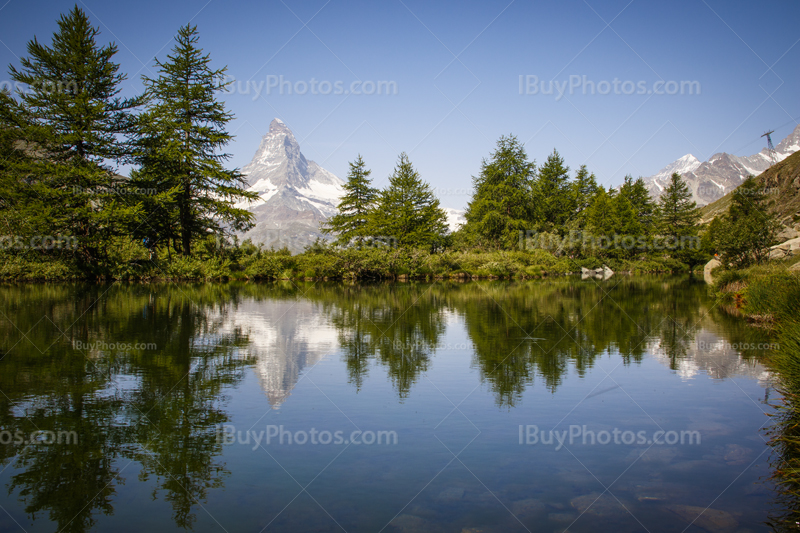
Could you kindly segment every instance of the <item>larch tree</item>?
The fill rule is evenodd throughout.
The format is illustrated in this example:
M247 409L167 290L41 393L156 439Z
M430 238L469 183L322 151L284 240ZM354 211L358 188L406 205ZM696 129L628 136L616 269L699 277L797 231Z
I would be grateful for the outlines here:
M673 257L688 260L700 248L697 225L700 215L688 186L678 173L673 173L668 184L659 200L658 209L658 234L664 240L663 244Z
M515 246L519 241L521 233L532 229L532 205L531 201L532 181L535 170L535 163L529 162L524 148L514 135L507 137L503 136L498 140L496 148L488 160L483 159L479 176L473 178L473 194L466 211L464 231L482 245L490 247L500 246L509 248Z
M371 171L367 169L360 154L354 162L349 163L350 168L344 188L345 192L337 207L337 213L329 219L321 229L326 234L336 234L338 244L345 245L355 242L360 244L369 234L369 228L370 214L378 198L379 191L371 186L371 182L369 178Z
M574 199L571 193L569 179L569 169L558 152L554 149L545 162L538 170L533 187L533 197L535 216L542 231L563 233L565 224L569 221L575 210Z
M429 184L423 181L418 173L413 167L407 155L402 152L392 175L389 179L389 186L380 193L376 208L372 212L370 227L373 236L387 239L394 242L399 246L410 247L434 247L442 242L448 231L446 214L442 209Z
M769 256L769 247L773 245L780 225L774 214L770 213L766 205L766 193L763 185L751 176L732 192L730 207L725 215L715 218L708 230L709 236L723 263L741 268L764 261Z
M132 181L138 188L158 193L151 200L150 213L156 223L151 225L159 231L153 239L178 238L173 244L185 256L191 255L192 242L209 234L225 235L233 231L244 231L253 226L253 216L245 208L235 206L238 202L257 199L257 194L246 190L246 178L237 170L224 167L230 155L219 151L234 138L224 129L233 117L215 95L228 85L224 79L226 68L214 69L209 56L198 47L199 36L196 26L187 25L180 28L176 37L177 44L164 62L156 60L159 75L155 78L144 77L148 107L139 120L136 158L141 167L132 175ZM149 221L143 220L142 228L146 228Z
M112 165L126 161L131 149L124 137L134 129L133 110L141 104L141 97L121 98L120 85L126 78L112 58L118 53L115 44L100 46L97 41L99 30L92 26L85 12L76 6L58 20L58 27L49 46L35 38L27 44L28 56L21 59L19 68L10 65L10 78L28 88L17 92L16 98L4 97L3 105L15 115L12 129L16 144L27 156L16 158L15 174L22 182L17 185L40 206L34 218L43 222L36 231L71 237L69 251L88 270L105 260L110 241L126 232L128 222L137 214L137 207L119 193L127 180L115 173Z

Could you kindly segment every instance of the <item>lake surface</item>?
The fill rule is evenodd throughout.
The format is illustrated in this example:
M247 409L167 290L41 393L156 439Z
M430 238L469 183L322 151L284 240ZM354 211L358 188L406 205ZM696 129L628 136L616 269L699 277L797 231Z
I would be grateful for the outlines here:
M769 353L770 338L714 306L703 283L688 277L616 277L603 281L570 277L544 281L353 285L318 283L127 285L29 285L0 287L0 485L0 531L347 531L485 531L763 531L775 504L766 431L776 399L769 370L759 362Z

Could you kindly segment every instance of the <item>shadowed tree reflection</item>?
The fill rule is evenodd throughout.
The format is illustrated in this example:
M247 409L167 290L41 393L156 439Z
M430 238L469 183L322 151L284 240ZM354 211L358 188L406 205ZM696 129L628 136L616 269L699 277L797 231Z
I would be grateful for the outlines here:
M326 307L332 323L339 331L339 341L352 383L359 389L368 371L370 360L374 359L385 367L401 399L406 397L421 373L425 371L446 327L445 306L446 302L442 295L442 287L411 284L394 284L342 289Z
M555 280L545 283L471 284L456 292L452 300L455 308L464 315L468 333L475 346L474 359L483 379L491 385L497 396L497 404L512 407L519 401L526 386L533 384L538 377L551 392L555 392L572 367L580 377L592 367L599 356L609 352L619 352L625 365L640 362L646 349L649 336L669 333L658 328L667 314L690 321L698 312L701 293L697 292L691 301L674 303L672 284L639 278L631 279L622 278L605 282L588 281L577 283L572 280ZM681 313L675 314L679 304Z
M146 481L151 475L157 477L157 486L152 497L164 490L164 499L172 505L175 524L183 528L191 528L196 518L193 509L207 498L209 489L221 487L227 471L217 459L223 449L217 441L217 427L229 421L224 405L223 390L239 383L252 360L240 355L240 349L247 345L247 337L237 334L219 334L225 314L239 300L234 294L227 294L225 299L202 306L196 304L204 298L177 293L166 296L160 292L145 303L146 312L134 315L127 325L131 332L147 332L140 342L157 347L157 352L137 352L126 359L127 367L139 376L140 384L128 397L124 410L134 431L133 440L137 444L131 456L143 465L139 480Z
M10 494L16 491L32 519L44 512L64 531L87 531L96 524L95 513L113 514L113 500L118 484L124 483L120 471L131 459L141 463L140 480L156 475L156 493L162 489L173 508L175 524L190 529L195 519L192 509L207 496L208 489L222 486L225 467L215 459L222 451L216 440L216 427L229 419L223 407L223 390L238 383L250 361L238 353L248 340L241 335L216 333L227 311L238 302L235 289L207 286L173 288L60 286L29 294L25 288L2 288L15 322L0 325L4 346L14 345L0 362L0 422L3 430L29 435L39 429L77 436L78 444L8 443L2 446L2 459L20 471L12 475L8 488ZM64 335L55 324L78 324ZM35 304L14 308L14 303L39 299Z
M89 358L79 350L75 350L54 324L75 323L84 308L90 307L97 293L66 285L57 287L3 289L6 315L15 319L2 322L3 345L12 347L0 362L0 423L3 429L20 437L3 446L3 463L11 462L16 471L8 486L9 495L17 490L27 512L32 518L44 512L64 531L85 531L95 525L94 512L111 513L115 487L120 481L116 460L122 455L126 429L114 423L122 405L122 398L115 392L111 376L116 371L109 361ZM30 442L30 436L40 430L64 436L61 442Z
M373 360L384 365L401 398L406 397L418 376L427 368L444 331L447 315L453 313L464 317L467 333L474 346L473 364L496 394L498 406L513 406L520 400L526 387L540 379L553 393L571 370L583 376L603 353L618 353L625 365L641 362L646 350L653 345L662 350L675 362L686 356L702 317L709 311L702 306L705 287L686 278L619 278L604 282L585 281L563 278L541 282L498 283L494 282L357 286L318 286L303 295L321 302L332 323L339 330L339 342L348 369L350 382L360 388Z

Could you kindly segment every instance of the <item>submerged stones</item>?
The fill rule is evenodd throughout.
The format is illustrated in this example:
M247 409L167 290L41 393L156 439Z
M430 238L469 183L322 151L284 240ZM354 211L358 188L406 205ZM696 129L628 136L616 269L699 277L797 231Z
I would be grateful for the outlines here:
M575 513L559 512L561 513L549 513L547 517L550 521L563 524L569 524L573 522L577 519L579 515Z
M401 514L392 520L390 523L394 530L400 533L429 532L438 531L438 530L433 523L421 517L409 514Z
M752 450L743 447L737 444L727 444L723 457L723 458L728 465L743 465L748 463L752 452Z
M680 505L670 505L665 508L689 523L713 533L723 533L734 530L738 525L738 521L729 513L725 511L715 509L696 506Z
M465 489L458 487L451 487L440 492L436 499L442 502L451 502L460 501L464 497Z
M679 454L678 450L673 447L666 448L656 447L651 447L647 449L636 449L631 451L627 456L627 460L638 460L644 463L670 464Z
M536 499L527 499L514 502L511 507L511 510L514 515L521 519L530 518L545 513L547 509L544 503Z
M621 503L615 497L606 494L593 493L573 498L570 503L574 509L583 514L599 517L609 517L624 514L627 512Z

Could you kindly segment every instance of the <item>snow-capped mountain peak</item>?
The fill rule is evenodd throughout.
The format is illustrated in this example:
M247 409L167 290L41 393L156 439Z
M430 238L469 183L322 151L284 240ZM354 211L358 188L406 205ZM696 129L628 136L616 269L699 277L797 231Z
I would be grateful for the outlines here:
M251 203L243 202L238 206L249 209L256 217L256 226L242 237L251 239L256 243L261 243L278 248L285 246L296 253L322 235L319 230L319 223L335 213L338 202L343 193L343 181L313 161L308 161L302 153L299 144L290 128L282 120L275 118L270 124L268 133L263 137L251 162L242 168L242 173L246 175L250 190L259 194L259 199Z
M260 243L277 248L287 246L292 252L300 252L317 238L324 237L319 229L319 225L337 212L336 208L344 192L342 180L316 163L305 158L295 137L288 125L276 117L270 124L268 133L263 137L251 161L241 169L249 184L248 190L258 193L259 199L253 202L240 202L237 207L249 209L256 217L256 226L242 236L243 240L249 238L255 243ZM448 228L453 232L465 221L462 210L446 208Z
M652 177L654 183L661 191L669 181L673 173L677 173L682 175L693 171L702 164L696 157L691 154L687 154L665 167Z
M698 205L703 206L720 198L738 186L750 175L756 176L773 164L765 147L760 152L750 156L742 157L724 153L714 154L707 162L701 162L691 154L687 154L662 169L656 174L644 179L651 194L656 198L660 196L673 173L679 173L687 183ZM777 161L781 161L790 155L800 150L800 125L775 147L775 156Z

